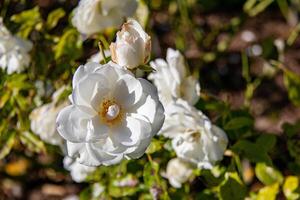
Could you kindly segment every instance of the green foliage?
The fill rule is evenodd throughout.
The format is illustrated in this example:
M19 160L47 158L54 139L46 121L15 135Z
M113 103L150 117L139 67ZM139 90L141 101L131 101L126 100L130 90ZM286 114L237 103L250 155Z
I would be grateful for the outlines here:
M227 122L224 127L225 130L231 130L240 129L246 127L252 127L253 125L253 119L245 117L238 117L234 118Z
M1 144L2 144L1 146L0 155L0 159L2 159L6 156L8 155L11 150L13 146L15 141L16 134L15 132L11 132L9 133L3 134L2 132L1 137L1 141L2 139Z
M244 11L250 15L250 16L254 16L264 11L270 4L274 2L274 0L247 0L247 1L244 5Z
M259 200L276 200L276 197L279 192L279 185L278 183L274 183L276 184L270 185L265 187L260 190L259 191L259 192L256 199Z
M225 174L225 179L220 186L219 190L220 190L219 196L220 194L220 199L225 200L240 200L245 198L247 193L247 189L238 176L237 173L229 173Z
M23 132L20 136L20 141L25 145L32 151L38 153L44 153L46 152L46 148L45 145L37 136L30 132Z
M55 56L54 57L55 59L59 59L63 57L64 56L68 58L68 59L72 59L74 60L80 57L82 52L81 49L82 43L79 37L79 35L76 29L71 28L71 29L66 30L58 42L54 47Z
M260 181L266 185L270 185L275 183L279 183L279 184L283 182L283 177L281 173L277 170L269 166L268 166L264 163L257 163L255 168L255 172L256 176Z
M300 75L296 73L298 57L294 58L299 42L300 25L298 21L292 26L288 26L297 14L299 2L283 0L249 0L245 1L233 0L224 1L214 0L154 0L142 2L140 10L136 17L141 19L152 39L153 58L163 57L167 47L175 47L183 52L193 73L199 75L201 83L201 98L194 107L203 112L228 135L229 144L223 160L219 162L211 169L194 169L192 177L179 188L172 187L166 178L166 168L169 160L176 156L170 140L158 135L153 139L144 156L135 160L124 160L120 164L111 166L100 166L86 178L86 182L76 185L81 200L116 199L137 199L141 200L154 199L212 200L216 199L229 200L249 199L268 200L283 198L290 200L300 199L300 186L299 182L300 168L300 122L297 115L297 110L300 105ZM29 115L34 108L50 102L52 93L63 86L68 88L59 96L59 103L66 100L71 92L71 80L75 69L99 49L97 43L101 40L106 50L114 39L116 29L110 29L89 38L79 33L71 23L73 4L68 1L15 1L5 0L0 6L1 17L12 33L33 42L30 65L23 73L6 74L5 70L0 69L0 185L7 185L6 179L15 180L24 186L38 176L38 182L65 185L70 184L70 179L62 168L61 160L64 151L43 141L30 130ZM28 159L33 167L26 172L31 179L26 180L22 178L15 179L4 171L6 164L21 157ZM256 34L256 40L249 42L240 40L243 31L250 29ZM279 17L281 23L286 23L287 31L277 27L269 35L271 21ZM262 49L261 55L253 56L249 52L255 43ZM145 72L144 76L155 71L150 65L141 65L138 70ZM278 134L272 134L277 123L292 121L284 124ZM284 48L279 51L274 42L279 38L283 40ZM272 76L266 76L264 69L267 64L272 66ZM295 116L285 118L287 111L295 111ZM270 126L261 128L261 124Z
M263 162L270 165L272 164L272 161L268 153L270 152L275 145L276 141L276 137L272 135L262 135L254 142L252 142L244 139L240 140L232 146L232 150L236 153L240 155L244 156L253 162Z
M293 103L294 105L299 106L300 106L300 76L296 75L298 74L293 73L289 70L288 69L284 69L284 82L286 89L287 87L288 95L290 99Z
M41 30L42 28L42 20L39 12L39 8L37 7L32 8L34 9L24 11L19 14L13 15L11 18L12 21L21 25L18 33L21 37L26 38L28 37L30 33L34 30Z
M58 24L59 20L65 16L66 15L65 11L61 8L59 8L55 10L50 13L47 18L46 25L47 29L51 30L52 29Z
M289 200L295 200L300 198L300 193L299 182L299 178L295 176L287 176L283 186L283 190L285 197Z

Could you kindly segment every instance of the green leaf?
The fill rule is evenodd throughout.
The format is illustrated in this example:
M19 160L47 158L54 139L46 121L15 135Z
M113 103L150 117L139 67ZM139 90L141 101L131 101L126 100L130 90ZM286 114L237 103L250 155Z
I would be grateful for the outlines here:
M55 55L55 59L58 59L62 57L62 56L66 56L71 59L75 59L80 57L82 52L81 53L82 42L80 38L76 29L68 29L68 30L64 32L63 36L61 37L59 41L54 47Z
M294 124L285 123L282 125L282 129L284 130L285 135L286 135L290 138L298 134L300 130L300 121L298 121Z
M279 191L279 185L280 184L276 183L275 184L267 186L261 189L260 190L258 194L256 199L259 200L276 200L276 197Z
M291 12L291 11L288 4L287 0L277 0L277 2L281 12L288 22L289 18L289 12Z
M244 139L239 141L233 145L232 150L236 153L243 156L247 157L250 161L255 162L263 162L272 165L272 161L268 154L268 153L274 146L276 141L277 140L272 137L276 137L271 135L265 136L266 135L261 135L256 141L255 143L252 142ZM267 143L264 146L263 142ZM269 141L266 140L270 139L269 140Z
M271 3L273 3L274 0L262 0L258 1L248 0L244 6L244 8L245 12L246 12L251 16L255 16L260 13L264 11Z
M37 136L30 132L22 132L24 133L20 134L20 138L21 142L27 146L27 148L28 148L33 151L38 153L45 152L46 152L46 148L44 144Z
M12 21L21 25L19 30L18 35L24 38L27 38L31 32L32 30L37 29L37 30L41 29L42 23L41 25L42 21L39 11L39 9L37 6L29 10L24 11L18 14L12 16L11 19Z
M0 160L4 158L4 157L8 155L12 148L13 147L16 135L16 133L15 132L12 132L8 133L8 135L5 140L2 140L3 135L1 138L1 143L3 143L3 145L1 145L0 154Z
M255 172L256 176L260 181L266 185L270 185L276 183L277 183L281 184L283 181L283 177L280 171L277 170L272 167L268 166L264 163L257 163L255 168Z
M283 190L285 197L289 200L295 200L300 199L299 182L299 181L298 177L294 176L287 176L283 186ZM295 190L299 189L298 190L298 191Z
M285 68L284 69L284 73L283 78L284 84L287 89L289 98L295 106L300 106L300 76L290 71Z
M288 139L287 144L288 150L291 157L295 159L295 161L299 166L300 164L300 156L299 158L300 152L300 140L296 139L291 138L293 139Z
M156 70L150 66L148 65L141 65L137 68L145 72L155 72Z
M46 25L46 26L49 30L55 27L60 19L64 17L66 13L65 12L62 8L59 8L55 10L50 13L47 18Z
M227 122L224 127L225 130L231 130L240 129L246 127L251 127L253 124L253 120L252 118L244 117L236 117L238 118L234 118Z
M14 99L15 99L18 105L22 111L25 111L28 107L28 102L26 98L18 94L17 94Z
M265 134L262 135L257 139L256 144L262 148L266 151L268 151L274 147L276 143L276 139L277 140L275 135Z
M221 200L241 200L245 198L246 196L247 191L245 186L240 179L237 174L238 173L227 173L225 176L226 178L222 184L220 185L219 192L219 196Z
M243 8L245 12L249 12L254 6L256 2L256 0L247 0L244 5Z
M92 195L92 191L91 187L88 187L86 188L80 192L79 199L82 200L91 200L92 196L91 193Z
M11 90L17 90L28 89L32 88L32 86L29 82L28 84L27 78L28 78L26 74L14 74L8 78L6 82L7 87Z
M226 168L224 167L218 166L220 167L215 166L213 169L209 170L201 170L199 173L200 176L201 174L201 179L203 179L203 180L208 187L214 187L220 185L224 180L224 175L226 172Z
M11 92L9 91L5 91L0 98L0 109L4 107L6 103L9 99L11 96Z
M162 149L163 145L163 142L159 141L161 140L153 139L151 143L148 148L147 147L146 153L151 154L152 154Z

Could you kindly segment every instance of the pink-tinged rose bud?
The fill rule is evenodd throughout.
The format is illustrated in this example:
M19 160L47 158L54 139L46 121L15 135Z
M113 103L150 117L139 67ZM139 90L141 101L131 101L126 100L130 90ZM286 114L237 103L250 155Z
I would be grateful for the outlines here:
M145 64L149 61L151 50L151 39L149 35L144 31L140 24L136 21L131 19L124 23L121 30L117 34L116 42L111 44L110 47L112 59L114 62L121 66L127 67L129 69L133 69L141 65Z

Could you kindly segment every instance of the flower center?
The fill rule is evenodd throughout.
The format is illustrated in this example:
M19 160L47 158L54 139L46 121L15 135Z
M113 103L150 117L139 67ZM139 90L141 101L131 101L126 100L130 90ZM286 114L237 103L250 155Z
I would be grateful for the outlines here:
M120 111L120 107L116 104L112 104L114 105L109 106L107 110L106 117L108 120L112 120L118 117Z
M99 113L98 113L100 117L101 121L108 125L113 125L120 122L122 118L122 110L121 106L117 104L114 100L104 100L100 105Z
M197 130L192 130L188 129L187 131L186 129L186 135L187 133L186 137L186 141L191 142L191 143L199 141L199 140L201 137L201 136L200 132L196 131Z

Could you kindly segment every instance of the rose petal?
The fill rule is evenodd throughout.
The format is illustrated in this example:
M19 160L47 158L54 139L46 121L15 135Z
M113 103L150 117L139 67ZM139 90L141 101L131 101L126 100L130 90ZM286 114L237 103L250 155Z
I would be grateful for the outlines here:
M142 95L142 87L140 83L137 79L130 75L123 75L123 77L122 75L117 83L116 83L114 92L113 96L117 102L117 103L121 104L122 108L126 110L130 108L132 106L139 101Z
M106 85L108 81L107 80L103 75L95 73L88 75L84 78L79 81L75 87L73 93L72 92L73 100L74 104L79 105L83 105L87 107L91 107L91 102L95 96L95 95L99 94L103 95L103 96L107 94L109 90L109 86Z
M107 137L109 133L109 127L105 124L102 123L99 117L99 116L95 115L88 123L88 130L87 134L86 141L96 141Z
M87 143L74 143L67 141L67 151L69 156L76 159L79 163L89 166L97 166L101 165L101 162L100 162L91 155L87 148L89 144Z
M125 146L132 146L138 143L138 142L146 137L151 134L151 126L148 122L141 119L135 118L136 117L127 116L125 121L117 127L113 127L112 130L111 136L113 140Z
M75 143L85 141L86 136L87 132L86 125L88 120L91 116L83 112L75 106L71 105L66 107L62 110L59 113L56 121L57 125L57 129L59 133L63 138L67 140Z

